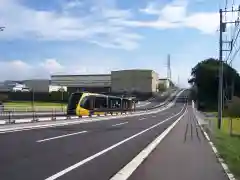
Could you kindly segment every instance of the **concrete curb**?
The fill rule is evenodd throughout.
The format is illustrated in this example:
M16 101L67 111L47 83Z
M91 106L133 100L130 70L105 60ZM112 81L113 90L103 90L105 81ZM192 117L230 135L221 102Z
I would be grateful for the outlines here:
M197 120L197 122L202 131L204 135L211 147L219 162L224 170L224 171L227 175L229 179L230 180L237 180L234 176L230 171L227 164L224 161L220 156L219 151L218 153L217 149L204 129L203 128L201 124L199 123L200 117L196 114L196 110L194 106L194 102L192 102L193 113Z

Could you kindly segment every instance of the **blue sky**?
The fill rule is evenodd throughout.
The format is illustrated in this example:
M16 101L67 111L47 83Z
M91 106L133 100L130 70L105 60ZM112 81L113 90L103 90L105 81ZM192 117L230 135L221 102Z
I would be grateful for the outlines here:
M209 57L218 57L218 10L222 5L224 1L218 0L98 0L1 0L0 7L0 25L6 26L6 29L0 33L0 80L12 79L45 78L50 78L50 74L75 74L108 73L112 70L137 68L152 69L158 72L160 77L166 77L167 53L171 54L172 78L176 83L179 75L181 85L186 86L192 68L197 62Z

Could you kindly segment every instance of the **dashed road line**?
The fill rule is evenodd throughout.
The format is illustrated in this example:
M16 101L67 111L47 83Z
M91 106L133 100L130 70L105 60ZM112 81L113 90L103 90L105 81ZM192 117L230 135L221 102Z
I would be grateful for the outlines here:
M80 132L79 132L68 134L63 135L50 138L39 140L35 142L41 143L40 142L50 141L51 140L58 139L66 137L80 134L86 133L89 131L82 131Z
M112 127L119 126L125 124L129 123L128 122L125 122L121 123L112 125Z

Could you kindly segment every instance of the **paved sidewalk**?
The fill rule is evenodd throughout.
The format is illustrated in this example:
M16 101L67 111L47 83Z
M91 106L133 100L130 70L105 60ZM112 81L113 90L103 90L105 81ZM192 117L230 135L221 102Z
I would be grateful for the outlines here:
M183 118L150 155L139 167L130 177L129 180L228 180L228 178L224 171L222 167L219 163L209 144L205 138L200 128L197 124L196 119L193 114L192 108L189 106L187 114Z

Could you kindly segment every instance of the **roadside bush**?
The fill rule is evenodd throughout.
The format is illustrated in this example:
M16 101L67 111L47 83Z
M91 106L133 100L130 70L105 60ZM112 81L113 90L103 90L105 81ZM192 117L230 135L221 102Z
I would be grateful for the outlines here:
M6 94L0 94L0 102L6 102L8 99L8 95Z
M240 98L236 97L233 97L232 101L227 104L227 108L224 115L227 116L235 118L239 118L240 116L240 109L239 111L240 105Z

